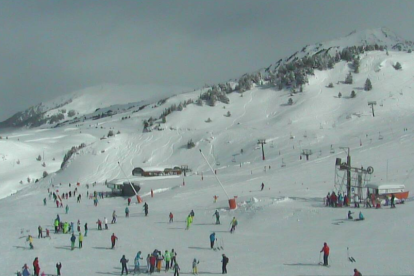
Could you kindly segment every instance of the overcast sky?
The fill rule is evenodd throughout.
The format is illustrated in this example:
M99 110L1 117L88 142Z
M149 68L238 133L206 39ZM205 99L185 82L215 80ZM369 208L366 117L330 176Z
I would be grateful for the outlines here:
M305 45L328 40L346 35L355 29L375 28L385 26L408 40L414 40L414 1L348 1L239 0L189 0L185 1L169 0L142 0L48 1L0 0L0 121L32 105L78 89L103 83L126 84L160 84L198 88L205 84L219 83L259 69L291 54Z

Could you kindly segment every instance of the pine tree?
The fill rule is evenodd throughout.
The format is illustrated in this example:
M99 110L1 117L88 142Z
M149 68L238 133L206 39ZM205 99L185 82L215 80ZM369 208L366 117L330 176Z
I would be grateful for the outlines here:
M365 83L364 88L365 91L369 91L372 90L372 84L369 78L367 78Z
M351 92L351 93L350 97L353 98L357 97L356 96L356 94L354 90Z
M351 72L350 71L345 80L346 85L347 84L352 84L353 82L353 80Z

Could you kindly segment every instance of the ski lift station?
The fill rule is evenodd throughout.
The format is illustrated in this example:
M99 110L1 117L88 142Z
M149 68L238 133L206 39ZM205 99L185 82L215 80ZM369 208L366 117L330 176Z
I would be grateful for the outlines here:
M139 192L140 188L140 183L128 180L129 179L114 179L110 181L105 185L112 191L112 196L120 196L127 197L134 196Z

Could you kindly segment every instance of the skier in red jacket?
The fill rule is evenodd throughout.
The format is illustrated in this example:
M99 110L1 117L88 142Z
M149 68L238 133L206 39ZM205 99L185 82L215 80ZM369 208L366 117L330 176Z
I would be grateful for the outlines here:
M323 247L320 252L324 252L324 264L322 265L327 266L328 266L328 265L329 249L330 251L329 247L326 242L325 242Z
M112 250L115 246L116 240L117 240L119 239L115 236L114 232L111 237L112 248L111 246Z

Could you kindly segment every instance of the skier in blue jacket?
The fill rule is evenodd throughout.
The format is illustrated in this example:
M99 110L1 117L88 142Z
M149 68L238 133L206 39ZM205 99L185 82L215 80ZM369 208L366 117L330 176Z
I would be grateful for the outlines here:
M211 249L213 249L215 240L216 240L215 233L214 231L210 236L210 243Z
M140 265L139 260L140 260L144 259L141 256L141 251L139 251L136 256L134 260L135 267L134 268L134 274L138 272L139 274L140 272Z

